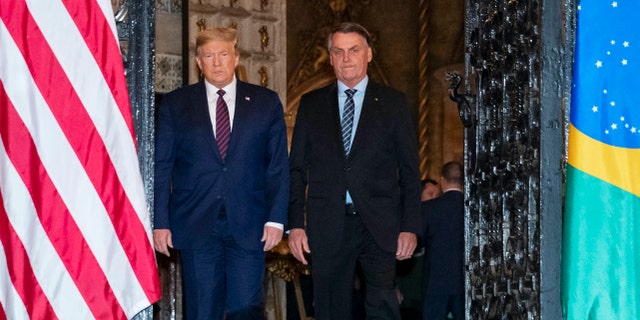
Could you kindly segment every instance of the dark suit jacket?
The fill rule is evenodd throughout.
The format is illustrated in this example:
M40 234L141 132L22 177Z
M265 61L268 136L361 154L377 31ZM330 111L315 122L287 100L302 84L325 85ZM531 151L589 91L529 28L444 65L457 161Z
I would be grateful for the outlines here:
M393 89L375 84L370 81L366 90L361 114L349 157L345 156L341 135L337 83L305 94L301 99L294 131L290 155L291 179L291 195L289 211L289 228L306 228L312 253L326 255L338 251L345 220L345 193L348 188L358 212L373 238L385 251L396 252L399 231L418 233L420 229L420 176L418 166L417 140L409 110L403 94Z
M238 81L237 86L235 115L225 163L221 159L213 131L209 113L204 82L200 82L174 91L164 96L160 104L157 125L155 168L155 200L154 229L171 229L174 247L195 249L201 247L213 229L221 205L226 208L229 226L239 244L248 249L262 249L261 239L264 224L269 221L286 224L289 189L289 178L286 133L282 105L277 94L265 88Z
M422 203L424 227L425 255L425 276L426 294L464 294L463 262L464 252L464 200L462 192L451 190L438 197Z

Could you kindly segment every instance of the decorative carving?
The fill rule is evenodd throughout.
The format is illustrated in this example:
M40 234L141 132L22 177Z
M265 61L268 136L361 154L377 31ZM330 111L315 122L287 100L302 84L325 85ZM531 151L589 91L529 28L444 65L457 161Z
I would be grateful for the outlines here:
M260 2L261 10L263 11L267 9L269 5L269 0L261 0Z
M352 0L348 1L344 0L312 0L311 4L316 12L315 16L326 18L323 24L332 25L344 21L358 21L363 10L370 4L371 0Z
M156 62L155 85L157 93L166 93L178 88L182 85L182 57L178 55L156 54Z
M181 13L182 9L182 0L156 0L155 3L157 12L168 13Z
M239 0L230 0L230 7L233 8L237 2Z
M269 36L268 29L266 25L264 25L257 31L260 33L261 45L261 50L264 51L269 45L270 38Z
M200 18L197 23L198 29L199 31L203 31L206 30L206 19L204 18Z
M267 68L264 66L263 66L259 69L258 73L260 74L260 82L261 86L266 87L270 86L269 85L269 78Z
M273 273L284 280L289 282L297 278L301 275L310 275L310 267L301 263L292 256L286 240L285 238L280 243L270 250L267 254L267 270Z
M450 95L450 99L458 104L458 109L459 115L464 127L468 128L472 126L474 121L474 114L469 102L467 96L459 94L458 91L461 83L461 79L460 75L454 72L451 72L446 75L447 80L451 82L450 89L449 88Z
M344 12L346 8L346 0L332 0L330 1L329 2L329 6L334 14L336 16L337 16Z
M539 0L524 2L501 0L492 0L467 4L466 41L467 81L471 78L477 79L477 103L472 103L473 109L457 92L457 85L452 87L452 95L459 102L461 117L475 119L474 129L465 128L466 170L465 191L468 204L466 215L466 247L468 266L468 283L467 312L471 319L540 319L540 313L540 156L541 42L539 34L541 27L541 4Z
M310 271L308 267L298 262L291 258L284 257L272 260L270 260L268 265L267 270L272 273L286 281L289 282L293 280L301 275L309 275Z

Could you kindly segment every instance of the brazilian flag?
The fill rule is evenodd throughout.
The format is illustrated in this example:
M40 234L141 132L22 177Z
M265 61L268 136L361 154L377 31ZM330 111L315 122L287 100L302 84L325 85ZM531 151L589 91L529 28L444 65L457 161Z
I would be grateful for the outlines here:
M640 319L640 0L581 0L578 7L577 34L570 115L568 158L563 231L562 292L564 318L568 320Z

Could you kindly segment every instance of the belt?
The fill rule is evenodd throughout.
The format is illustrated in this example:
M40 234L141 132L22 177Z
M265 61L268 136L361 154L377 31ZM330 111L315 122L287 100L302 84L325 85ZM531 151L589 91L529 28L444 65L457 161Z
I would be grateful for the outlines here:
M357 215L357 212L355 206L352 204L346 204L345 209L345 213L348 217L349 216Z

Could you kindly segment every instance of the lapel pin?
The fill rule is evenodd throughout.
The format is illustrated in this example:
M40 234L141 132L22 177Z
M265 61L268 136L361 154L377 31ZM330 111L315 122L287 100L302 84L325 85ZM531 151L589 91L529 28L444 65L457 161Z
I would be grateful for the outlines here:
M246 96L245 99L246 101L250 101L250 97Z

